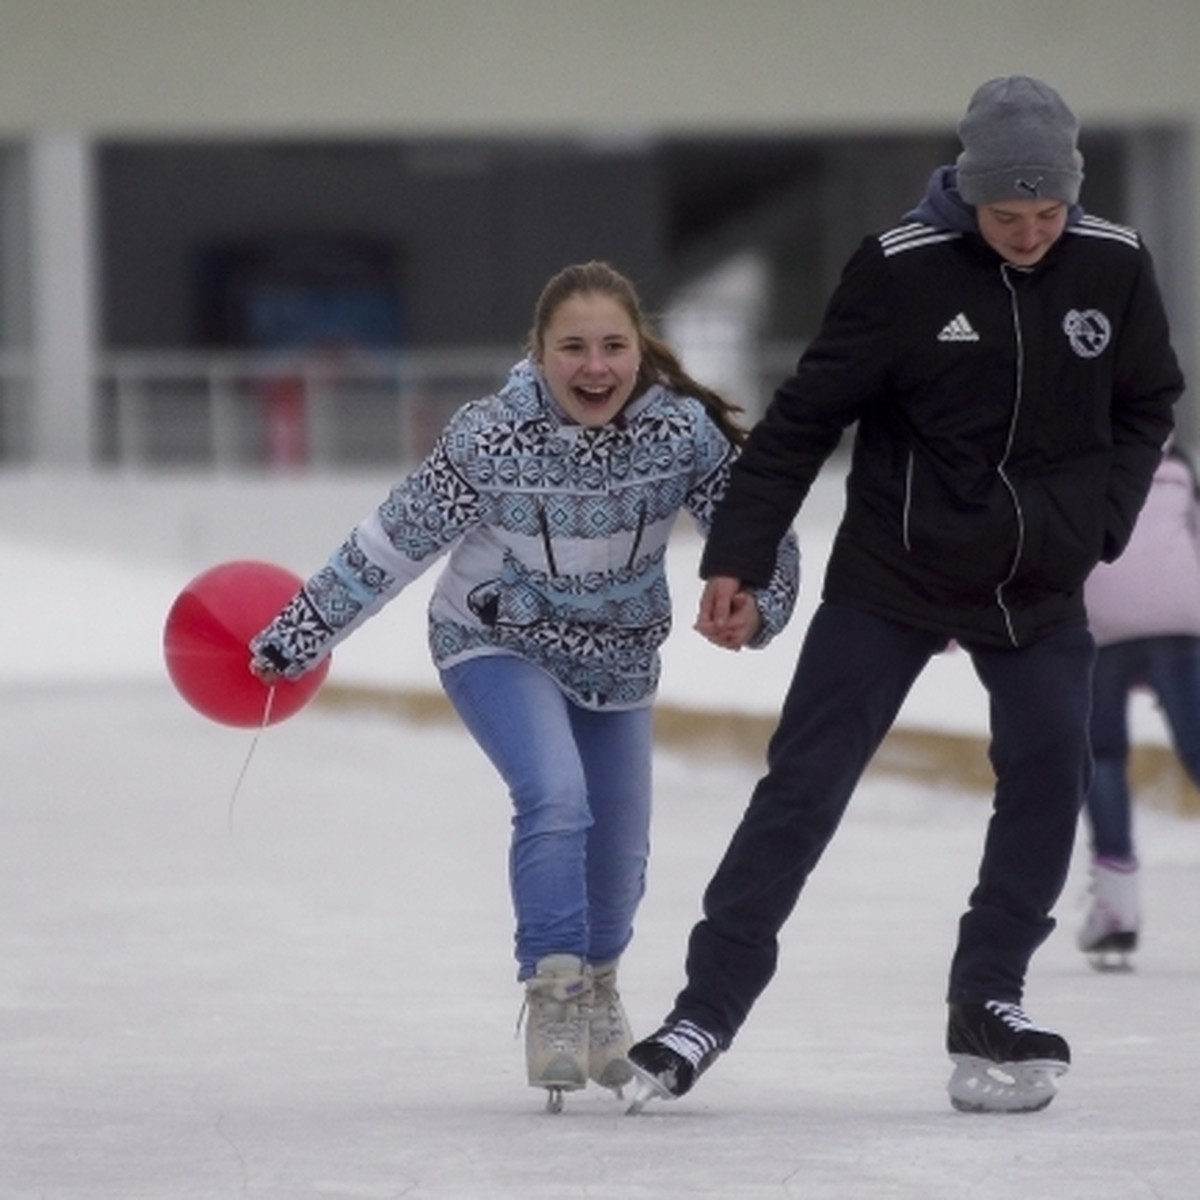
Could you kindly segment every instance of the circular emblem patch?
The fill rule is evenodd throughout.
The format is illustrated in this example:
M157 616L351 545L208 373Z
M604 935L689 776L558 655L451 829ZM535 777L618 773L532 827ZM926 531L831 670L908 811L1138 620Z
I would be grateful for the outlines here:
M1099 356L1108 345L1111 338L1111 326L1107 317L1098 310L1090 309L1081 312L1073 309L1068 311L1063 320L1063 329L1067 336L1072 349L1079 357L1090 358Z

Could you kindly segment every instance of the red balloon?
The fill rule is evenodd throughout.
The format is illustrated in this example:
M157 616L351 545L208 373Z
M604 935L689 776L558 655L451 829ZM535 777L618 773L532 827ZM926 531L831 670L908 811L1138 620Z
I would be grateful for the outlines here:
M300 588L303 580L284 568L262 561L240 560L217 565L201 573L185 587L168 611L163 634L163 648L168 674L181 696L195 709L215 722L238 727L257 727L277 723L295 714L313 698L328 673L331 661L328 657L297 681L280 680L272 690L250 671L249 639L264 628Z

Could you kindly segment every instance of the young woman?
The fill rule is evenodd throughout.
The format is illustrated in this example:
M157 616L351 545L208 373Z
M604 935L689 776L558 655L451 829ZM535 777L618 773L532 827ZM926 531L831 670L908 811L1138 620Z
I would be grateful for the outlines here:
M1128 710L1131 693L1138 688L1150 691L1164 715L1177 757L1192 781L1200 786L1200 506L1194 469L1183 453L1174 447L1163 457L1126 549L1113 563L1100 563L1085 583L1084 597L1092 632L1098 648L1092 681L1091 738L1095 766L1084 809L1092 853L1090 906L1077 938L1079 947L1098 968L1125 968L1137 947L1140 927L1138 874L1129 773L1131 747Z
M743 436L728 402L687 375L673 351L652 333L632 284L608 265L595 262L569 267L550 280L537 303L528 352L496 394L464 406L452 418L429 457L363 522L251 645L251 669L266 680L301 675L444 553L450 552L430 605L430 645L448 697L509 788L514 810L509 876L516 918L517 978L526 985L528 1081L549 1091L551 1108L590 1079L617 1091L632 1075L625 1057L631 1038L616 984L617 960L628 945L646 874L651 787L651 709L672 612L664 567L667 539L682 508L706 530ZM736 645L764 645L789 619L798 586L798 549L790 532L780 544L768 584L739 598L728 636Z

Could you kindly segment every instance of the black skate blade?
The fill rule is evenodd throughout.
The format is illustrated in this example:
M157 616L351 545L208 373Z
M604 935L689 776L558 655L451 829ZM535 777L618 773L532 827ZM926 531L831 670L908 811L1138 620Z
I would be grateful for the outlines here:
M641 1114L650 1101L656 1099L668 1100L674 1098L673 1094L653 1075L642 1070L633 1063L634 1077L633 1084L634 1090L631 1102L626 1110L626 1115L633 1116Z

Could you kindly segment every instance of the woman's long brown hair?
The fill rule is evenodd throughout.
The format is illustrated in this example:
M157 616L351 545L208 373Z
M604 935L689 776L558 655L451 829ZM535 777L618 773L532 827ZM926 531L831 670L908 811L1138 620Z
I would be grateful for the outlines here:
M736 418L743 410L688 374L674 350L656 334L644 313L635 288L629 280L605 262L592 261L566 267L550 279L543 289L535 307L533 327L528 338L529 352L539 359L544 348L545 331L560 305L575 295L585 294L609 296L625 310L636 330L641 350L641 362L637 392L655 383L660 383L681 394L695 397L702 402L713 420L733 445L742 446L748 433Z

